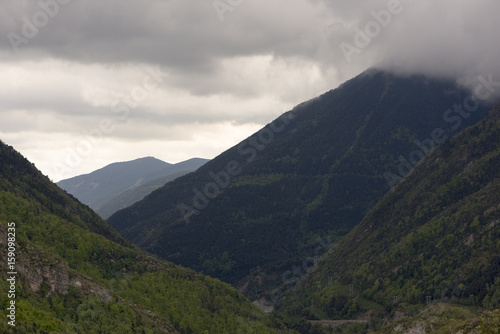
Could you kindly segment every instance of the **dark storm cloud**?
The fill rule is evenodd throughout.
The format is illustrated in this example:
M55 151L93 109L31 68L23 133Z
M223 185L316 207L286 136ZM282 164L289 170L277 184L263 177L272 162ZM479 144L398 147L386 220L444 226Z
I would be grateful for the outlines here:
M106 65L143 64L159 65L171 74L171 84L187 89L195 95L208 95L221 92L237 95L251 95L258 94L259 89L252 89L253 82L246 85L234 84L228 77L220 78L227 69L223 65L223 60L268 55L287 60L296 57L317 63L317 55L322 43L322 31L324 27L323 6L313 4L306 0L292 2L281 0L271 2L257 1L244 1L232 10L223 13L224 20L220 20L212 0L172 1L153 0L135 1L112 0L102 1L62 0L20 1L8 0L4 5L3 18L9 18L0 21L0 57L12 61L18 60L52 58L87 64L97 63ZM23 32L30 32L30 25L35 25L45 10L40 4L57 3L63 1L43 26L37 28L38 32L34 37L25 38Z
M500 48L495 36L500 26L495 14L500 11L500 2L496 0L467 1L463 0L427 0L319 1L245 1L224 14L225 19L221 22L212 0L180 1L162 1L158 0L130 1L115 0L101 1L57 0L61 2L57 11L30 41L19 45L19 58L44 55L87 63L112 63L121 62L161 64L179 75L196 74L217 75L219 59L269 54L278 57L302 57L315 62L324 67L333 67L341 72L360 71L367 66L378 64L402 70L444 75L494 71ZM27 20L33 23L38 12L43 10L41 4L57 3L56 0L28 1L7 0L3 5L4 9L0 23L0 32L4 37L1 47L4 51L12 51L12 44L6 36L10 33L21 35ZM360 48L355 45L356 27L365 32L366 24L376 20L373 14L388 10L392 6L402 9L371 39L368 46ZM347 63L344 51L339 47L341 43L351 44L360 51L351 57L352 62Z
M125 160L121 152L134 141L134 150L127 149L127 154L139 156L156 143L153 155L163 151L160 146L166 145L181 159L208 152L204 157L213 157L300 102L314 97L371 67L376 66L406 74L417 73L455 78L472 87L477 86L478 76L500 83L500 45L498 41L500 0L271 0L140 0L3 0L0 13L0 72L4 78L0 83L0 134L5 135L12 145L22 147L43 166L50 166L52 162L38 147L51 147L51 157L65 160L66 143L79 142L82 134L96 129L103 118L111 118L116 129L106 134L111 146L95 147L96 157L89 155L72 174L91 171L96 165L110 159ZM148 68L157 68L164 73L157 89L150 91L130 112L126 120L117 120L113 107L141 87ZM213 3L233 3L226 12L217 11Z
M66 4L60 4L56 15L49 18L48 23L38 29L39 33L27 43L11 43L7 37L3 39L2 47L5 51L11 49L13 44L20 49L19 57L30 56L32 51L41 50L50 56L66 58L74 61L111 63L116 62L146 62L160 64L186 70L209 70L214 61L220 58L272 53L275 47L295 44L299 33L306 33L303 22L297 21L297 14L294 7L300 7L305 5L291 5L279 0L274 6L262 4L256 6L246 2L232 12L225 13L227 20L221 21L211 1L202 0L192 1L163 1L155 0L133 1L112 0L104 1L81 1L73 0ZM22 2L9 0L4 6L4 19L0 24L1 31L4 38L11 32L23 37L23 27L27 26L26 19L35 26L37 13L44 9L36 2ZM286 6L288 12L277 20L276 11L284 10ZM42 0L41 3L53 3L57 0Z
M337 1L325 1L332 12L343 18L333 25L329 33L329 42L339 66L344 65L348 68L356 68L361 62L404 73L421 73L433 76L443 76L453 78L465 78L469 80L479 75L494 75L500 82L500 67L497 62L500 57L500 44L496 35L500 28L500 22L497 18L500 8L500 2L495 0L480 0L476 1L456 0L419 1L403 0L378 0L374 1L353 1L341 3ZM344 41L360 51L352 54L350 64L346 58L346 53L338 46ZM360 35L359 30L368 37L366 45L356 45L355 37L360 41L366 41ZM391 5L398 10L396 14L390 12ZM392 13L388 18L386 13Z

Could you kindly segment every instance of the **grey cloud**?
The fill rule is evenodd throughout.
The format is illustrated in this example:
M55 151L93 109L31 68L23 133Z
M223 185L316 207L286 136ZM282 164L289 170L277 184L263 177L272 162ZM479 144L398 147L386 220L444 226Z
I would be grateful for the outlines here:
M339 20L329 32L329 41L334 58L341 62L336 66L357 69L360 64L369 64L403 73L417 73L454 78L472 78L476 76L493 74L500 78L500 68L497 63L500 58L500 45L497 41L496 35L500 28L500 23L495 13L500 12L500 2L493 0L466 1L462 0L415 1L407 0L384 0L367 2L355 1L341 3L337 1L325 1L333 12L339 14ZM355 46L354 39L358 33L354 30L355 26L366 33L366 24L377 21L372 13L386 11L391 2L400 4L401 14L392 15L390 23L387 27L381 27L380 33L370 39L369 45L364 48L359 48L360 52L352 56L352 64L347 62L339 46L343 42Z
M272 53L275 46L296 38L297 30L294 26L303 27L301 23L295 20L287 22L282 19L276 20L274 13L265 13L271 6L261 3L252 9L253 4L244 4L232 13L234 20L221 22L210 1L201 0L191 1L170 1L148 0L137 2L124 2L119 0L97 1L73 1L66 5L61 5L58 15L54 16L27 45L20 45L20 50L31 49L42 49L50 55L85 62L148 62L195 70L209 70L213 61L217 58L266 53ZM18 17L18 20L3 21L0 32L5 36L10 32L21 34L23 24L22 17L26 17L32 21L33 15L41 9L35 3L28 6L20 2L9 1L5 9L9 17ZM294 13L293 5L287 4L284 14L285 20L288 12ZM280 7L274 10L284 10L285 1L280 1ZM10 48L8 40L4 39L3 48ZM259 16L248 16L255 13Z
M107 117L116 122L116 130L107 136L112 141L146 141L157 137L166 141L191 140L197 128L207 128L225 123L247 130L254 124L265 124L288 108L332 88L369 67L376 66L402 73L419 73L457 78L465 85L476 87L478 75L500 82L500 45L498 41L500 2L496 0L400 0L401 13L391 16L391 21L372 37L366 46L360 47L355 45L356 27L364 31L368 23L376 21L372 13L384 11L399 0L272 0L245 0L220 20L210 0L147 0L137 1L115 0L40 0L33 1L3 0L0 15L0 63L4 80L0 85L0 132L13 134L17 131L36 131L47 134L64 132L63 138L80 138L82 129L90 130L96 127L101 119ZM143 68L158 66L168 74L156 91L131 111L126 121L117 120L108 102L100 103L98 94L85 96L86 89L102 90L105 98L130 94L134 86L141 84ZM37 34L19 45L19 53L14 52L8 37L15 33L22 37L23 24L41 11L40 3L55 3L63 3ZM351 44L358 49L349 63L340 47L341 43ZM7 72L8 68L15 68L27 78L18 82ZM18 143L27 147L30 139L17 137ZM73 73L67 77L60 73Z
M318 0L287 2L281 0L272 2L256 1L245 1L232 12L226 13L227 19L221 22L210 1L172 1L146 0L139 2L124 2L120 0L96 1L74 1L60 6L59 13L26 45L21 45L20 57L34 56L33 51L40 50L50 56L69 59L73 61L110 63L121 62L160 64L186 75L200 73L217 77L220 59L244 56L271 54L277 57L303 57L316 62L322 66L335 68L346 73L359 72L368 66L381 63L386 67L449 75L459 72L489 71L495 64L499 49L494 37L500 26L495 14L499 12L500 4L497 0L460 1L454 0L421 1L403 0L347 1ZM364 29L366 23L373 21L372 11L378 12L397 2L404 8L403 12L393 18L391 23L355 58L354 64L347 64L338 44L344 42L352 44L355 34L353 27ZM13 31L20 33L23 16L30 18L41 8L36 2L24 2L9 0L6 4L0 27L1 36ZM11 47L5 37L1 46L5 51Z
M120 0L96 1L73 0L65 5L60 5L59 12L26 44L19 44L19 53L14 53L6 36L10 31L22 36L23 17L33 23L33 16L42 9L36 2L20 2L9 0L4 11L12 19L0 22L0 36L5 36L0 45L0 53L12 60L39 59L43 57L51 57L88 64L96 63L107 64L150 64L159 65L174 76L173 82L197 95L208 95L221 92L242 96L261 94L255 83L247 85L228 82L227 78L222 78L225 69L221 67L221 61L238 57L248 57L258 55L273 55L277 57L300 57L314 61L321 44L317 31L322 29L321 19L317 20L320 10L304 0L294 2L279 0L273 2L255 1L245 1L232 12L227 12L225 21L220 21L211 0L175 1L146 0L139 2L124 2Z

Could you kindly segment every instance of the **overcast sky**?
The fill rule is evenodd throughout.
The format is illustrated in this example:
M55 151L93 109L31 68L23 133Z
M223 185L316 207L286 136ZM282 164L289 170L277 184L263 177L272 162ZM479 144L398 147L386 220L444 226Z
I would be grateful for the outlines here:
M2 0L0 15L0 139L18 150L54 181L89 172L113 162L153 156L168 162L177 162L193 157L212 158L242 140L297 104L334 88L346 80L375 65L410 73L421 73L473 80L479 75L500 78L499 1L495 0L328 0L143 0L139 1L123 0Z

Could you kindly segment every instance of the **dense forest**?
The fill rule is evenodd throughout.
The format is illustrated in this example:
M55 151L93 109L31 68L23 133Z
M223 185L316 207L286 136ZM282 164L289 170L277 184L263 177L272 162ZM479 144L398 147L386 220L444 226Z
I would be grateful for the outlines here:
M437 332L439 326L454 328L457 332L469 325L457 320L476 317L483 310L497 310L483 315L485 323L481 333L494 333L492 329L498 329L498 311L500 305L500 104L479 124L464 131L437 149L391 192L386 195L350 233L319 262L318 266L296 285L281 302L280 311L293 323L297 318L314 319L366 319L365 328L379 328L390 319L404 318L403 328L412 322L416 324L418 319L435 317L433 327L426 327L429 332ZM425 305L434 305L429 311L424 309Z
M124 236L141 247L168 260L194 269L242 288L246 295L256 298L282 284L282 275L293 266L301 266L304 258L319 256L327 250L324 244L333 243L352 229L390 188L390 184L383 175L387 172L398 175L399 155L409 159L410 153L421 148L417 142L427 140L438 126L443 129L442 138L450 137L459 129L443 120L443 113L451 106L464 101L469 93L451 81L432 79L421 76L402 77L376 70L370 70L317 98L302 104L280 117L246 140L223 153L196 171L167 184L138 203L113 215L108 221ZM482 107L461 122L462 127L478 122L488 110Z

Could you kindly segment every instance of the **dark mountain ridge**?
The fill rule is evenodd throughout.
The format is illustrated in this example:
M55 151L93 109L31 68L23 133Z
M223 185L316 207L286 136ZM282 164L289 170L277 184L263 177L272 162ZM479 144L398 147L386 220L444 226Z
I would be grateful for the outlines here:
M321 255L327 248L318 246L326 240L334 241L358 224L371 207L391 188L386 173L397 174L401 156L408 156L420 147L418 141L424 142L437 128L442 129L441 137L450 136L460 128L475 123L484 117L487 108L480 106L455 129L453 121L442 116L454 105L462 103L471 94L450 81L417 76L402 77L376 70L370 70L321 96L298 106L241 143L223 153L193 173L180 178L159 189L131 207L118 212L107 221L127 238L147 250L162 257L217 277L238 286L247 294L260 293L282 283L282 274L293 266L301 263L304 257Z

